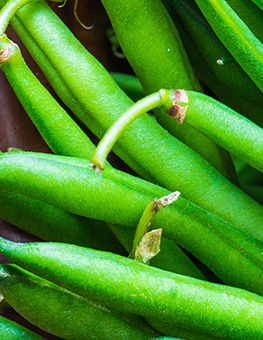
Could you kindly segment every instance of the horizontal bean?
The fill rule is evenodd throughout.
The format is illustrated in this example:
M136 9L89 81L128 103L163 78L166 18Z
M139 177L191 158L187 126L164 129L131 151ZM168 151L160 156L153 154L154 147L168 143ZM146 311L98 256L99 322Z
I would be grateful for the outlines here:
M255 124L237 113L221 103L203 94L196 92L186 91L182 91L183 105L187 105L187 109L183 114L182 120L189 124L198 130L207 135L217 143L239 158L262 172L263 170L263 129L259 127ZM180 105L180 99L177 103L176 99L174 105ZM179 112L177 116L181 116ZM241 144L243 148L239 148Z
M50 243L39 243L19 244L1 239L0 244L1 251L12 260L26 269L77 294L97 302L117 307L120 311L133 313L171 323L175 322L185 328L210 335L230 339L261 339L263 332L263 323L261 315L263 311L263 298L259 296L237 288L214 284L166 272L114 254L89 249L76 246Z
M16 311L30 322L43 330L54 335L70 340L80 340L92 338L101 340L112 339L112 334L114 334L114 338L120 340L127 339L148 339L156 334L146 323L143 319L127 315L121 315L102 305L97 304L70 292L48 281L34 275L14 265L0 265L0 289L7 300Z
M20 154L1 155L0 180L1 190L18 193L42 200L72 213L121 225L134 228L137 224L145 208L146 204L156 197L156 193L160 194L167 191L161 188L152 186L148 193L134 189L133 185L137 180L137 184L142 181L134 179L129 183L129 175L125 180L120 175L121 181L117 183L117 177L111 173L110 169L101 176L97 175L87 164L84 160L56 156L48 155L41 155L34 158L32 154L28 155ZM153 222L153 227L162 226L164 236L175 241L193 254L209 267L216 275L226 282L262 294L262 282L260 278L262 274L262 243L198 207L180 198L173 204L160 211ZM149 183L141 184L150 187ZM257 229L254 233L262 233Z

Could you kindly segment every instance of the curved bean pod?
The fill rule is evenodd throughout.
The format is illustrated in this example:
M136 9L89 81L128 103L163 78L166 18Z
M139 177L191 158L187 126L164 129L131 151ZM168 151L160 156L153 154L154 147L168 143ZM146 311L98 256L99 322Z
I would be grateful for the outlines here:
M30 155L12 154L1 156L1 171L0 180L1 190L23 194L46 202L76 214L128 227L135 228L148 202L155 198L164 189L153 186L149 192L137 191L132 187L135 180L129 183L128 176L126 180L118 183L116 178L109 172L107 176L99 176L86 165L81 167L81 160L76 159L73 166L74 159L70 159L68 163L56 160L58 156L44 155L35 158ZM204 263L219 277L226 282L262 294L262 243L241 231L185 200L180 198L173 204L160 211L153 222L153 229L156 225L162 226L164 236L173 240L192 253ZM256 230L255 233L262 234L262 231Z
M112 311L106 307L87 300L60 287L48 281L34 275L14 265L0 265L0 290L10 304L16 311L30 322L43 330L54 335L70 340L74 339L79 340L87 339L110 340L113 333L115 339L123 340L124 339L131 340L135 339L146 340L153 336L155 332L140 318L133 317L122 315Z
M247 26L224 0L208 0L206 1L194 0L219 38L240 65L258 87L263 92L263 45L250 30Z
M184 100L183 104L188 106L184 114L184 121L208 136L223 147L239 158L262 172L263 170L263 129L258 126L221 103L203 94L197 92L185 91L181 90L183 93ZM180 102L175 101L175 105L180 105ZM241 144L243 148L239 148Z
M252 101L258 104L263 104L263 97L262 93L234 59L232 62L222 67L218 66L216 61L220 58L225 57L231 57L231 55L221 42L212 29L193 0L181 1L183 0L162 0L169 10L169 12L178 28L183 40L184 44L187 43L188 36L185 40L182 31L186 30L196 45L195 47L200 51L202 57L206 63L206 68L209 64L209 71L205 68L204 72L206 72L208 77L211 71L215 74L219 81L223 83L222 87L226 85L228 92L231 88L233 92L238 92L241 97L248 97L250 102ZM178 24L178 15L184 26L182 30ZM188 53L191 61L195 62L195 58L191 58L191 53ZM213 91L215 87L211 87ZM217 82L214 86L218 85Z
M90 158L90 150L94 150L94 145L80 128L67 113L50 94L34 75L27 66L21 55L19 47L11 41L5 35L0 38L0 50L8 50L11 56L1 67L17 96L24 108L43 138L54 153L69 156L73 156L83 158Z
M18 244L1 239L0 244L1 251L11 259L33 273L51 281L83 297L118 308L120 311L129 312L171 323L175 322L183 327L202 333L206 333L211 336L217 336L227 339L261 339L263 332L263 323L261 315L263 311L263 297L232 287L217 285L159 270L120 256L70 245L43 243Z
M4 48L11 46L12 55L10 59L4 64L2 68L21 102L38 129L50 148L56 153L78 157L89 158L95 148L89 139L72 119L68 115L34 76L25 63L17 46L12 44L13 43L3 36L0 46ZM33 231L34 234L49 240L63 241L68 242L73 232L72 242L78 244L81 242L85 245L92 233L92 227L90 233L84 236L79 228L74 228L70 223L67 229L63 231L64 238L59 238L59 227L53 232L52 226L57 223L62 226L66 225L56 218L50 225L43 221L45 215L49 221L51 217L44 213L42 217L42 224L48 224L47 231L42 230L38 231L32 223L32 219L25 217L26 224L20 218L18 222L15 218L16 223L28 230ZM174 244L173 248L177 248L176 254L181 253L180 259L185 263L180 265L174 256L173 261L169 261L169 266L175 270L183 268L183 273L190 274L193 267L188 259L178 247ZM102 222L95 221L90 224L94 227L99 224L98 229L94 234L95 240L97 235L104 230L102 238L108 238L108 242L113 244L108 249L113 249L116 244L116 239L104 228ZM43 213L42 205L34 200L31 208L30 204L30 200L19 198L18 202L15 194L12 207L16 203L22 203L24 207L28 204L30 210L39 206ZM97 244L90 240L88 246L97 248L101 244L101 249L106 249L103 240L99 241ZM4 214L5 218L8 214L8 219L14 221L11 211L7 209ZM197 270L193 270L193 276L201 275ZM119 252L121 247L117 246L115 251ZM42 101L45 101L45 106L42 105ZM46 206L45 211L49 209Z
M134 124L134 128L136 131L136 133L133 133L130 129L131 133L128 134L130 135L132 135L132 140L129 140L128 135L126 135L122 142L120 142L124 145L122 147L119 143L119 148L117 145L117 149L122 152L121 153L122 158L126 159L127 161L127 156L128 152L130 155L131 148L133 148L133 153L132 151L133 157L136 153L136 161L134 164L135 158L133 158L133 162L130 157L129 162L129 164L138 172L142 175L147 178L151 177L151 178L155 177L155 181L159 182L163 182L163 186L165 181L167 186L169 182L170 184L170 188L175 187L175 182L173 186L171 183L172 178L175 178L175 175L171 175L169 181L163 180L166 178L167 180L167 172L170 172L175 165L178 169L178 164L176 165L171 164L165 168L164 167L164 162L160 167L160 171L164 173L161 174L158 170L158 178L156 178L156 171L155 174L150 173L153 168L152 164L150 165L154 159L151 156L147 161L147 159L151 154L152 151L150 151L154 149L154 145L150 146L154 139L154 143L156 146L156 142L160 147L160 148L169 150L174 143L176 141L172 140L167 141L167 145L163 144L164 140L163 137L167 138L168 137L167 133L163 130L159 130L159 131L156 135L157 129L155 132L151 129L153 128L157 128L157 127L153 121L149 118L145 117L145 123L147 119L147 129L143 122L142 125L140 123L136 128L136 123ZM120 105L124 108L125 106L127 109L127 101L124 107L124 101L119 98L123 95L121 95L117 90L118 89L109 88L108 85L110 85L106 79L110 80L105 76L104 72L102 77L100 83L101 88L99 92L101 95L102 93L102 87L105 88L105 92L104 91L103 97L110 92L111 93L115 92L117 99L116 97L117 100L115 104L113 103L112 98L105 99L103 102L103 105L109 104L107 110L106 106L103 110L102 107L99 111L99 116L96 117L92 123L93 123L93 125L95 120L100 119L100 124L103 123L106 129L109 125L109 116L106 112L109 111L113 112L112 111L110 107L119 107ZM96 106L95 104L95 100L92 104L91 100L91 96L89 96L89 109L87 110L91 111L91 106L92 108L92 112L95 108L97 111L98 107L98 101L101 102L99 99L96 99ZM141 149L139 153L137 147L136 149L136 144L142 148L142 143L141 139L138 134L138 130L140 130L144 135L143 139L144 139L143 147L145 148L145 154ZM48 31L50 30L46 25L51 24L49 23L54 22L54 18L52 14L52 17L50 12L49 11L46 15L51 16L50 21L49 21L45 23L46 29L44 30ZM83 76L84 73L88 71L89 73L85 79L90 79L92 78L90 74L90 68L89 66L87 70L85 67L85 72L83 67L82 71L82 75L79 79ZM38 35L42 33L40 32L34 32L34 37L38 42L40 45L40 40L42 45L43 39L38 40L41 37ZM77 61L75 62L82 65L82 61L84 62L86 52L83 53L81 55L82 60L83 61L74 59ZM42 50L46 52L47 51L48 51L50 47L50 43L45 46L46 47L42 46ZM80 86L79 80L73 87L74 87L74 94L76 89ZM34 21L32 21L30 27L31 34L34 27ZM67 76L63 74L63 80L66 84L66 80L68 76L69 78L69 73ZM61 53L60 49L57 49L58 45L59 44L56 44L52 47L56 48L58 53ZM59 69L59 74L63 73L66 69L64 68L60 70ZM96 89L90 89L93 94L98 92ZM85 96L80 96L83 97L79 100L79 104L81 101L82 103ZM78 59L80 56L77 52L76 56L74 53L74 56ZM76 72L72 70L72 72L70 72L70 77ZM61 86L57 86L57 90L61 91ZM25 24L29 24L28 16L27 15L27 20ZM65 37L68 33L66 30L63 35ZM63 30L63 26L62 25L58 31ZM104 112L106 113L105 116L103 118L102 111ZM137 142L134 141L135 136L139 137L140 138L136 138ZM38 19L39 21L40 12L36 14L38 15ZM143 166L145 170L147 167L147 171L143 170L142 167ZM56 39L57 35L52 38L52 39ZM77 95L77 92L82 92L83 94L83 90L79 91L76 92ZM146 145L145 140L147 140L148 147L147 145ZM125 155L123 151L125 147L126 153L125 151ZM198 171L197 169L196 173L200 173L199 169ZM65 57L65 53L62 58L63 60ZM105 86L106 83L107 85L107 89L103 86ZM76 109L76 104L74 108L73 106L73 110ZM157 162L160 156L160 154L158 158L156 157ZM113 121L114 117L112 117L111 121ZM196 159L195 161L191 164L196 163ZM92 60L92 65L94 65L94 63ZM32 15L33 11L29 14ZM105 126L106 121L108 121L108 122ZM70 83L72 87L72 81ZM91 86L94 86L94 82L92 83L93 85ZM63 98L69 101L67 98ZM154 123L155 127L152 127ZM125 140L125 146L123 143ZM140 164L140 165L138 169L138 164ZM21 9L20 11L19 10L21 16ZM130 145L127 147L128 143ZM168 157L171 159L173 158L171 154L172 158ZM41 13L42 13L42 9L41 8ZM50 33L53 31L54 33L54 29ZM119 93L118 95L117 97L117 93ZM183 153L185 154L185 150ZM175 160L174 158L173 163ZM184 167L187 168L188 166ZM78 50L75 51L78 52ZM72 63L69 64L72 65ZM95 78L98 79L98 77ZM76 103L76 101L73 102ZM148 151L146 151L147 148ZM189 157L186 158L189 159ZM72 48L72 43L71 46ZM54 53L54 48L53 51ZM71 57L73 56L72 54ZM89 58L90 60L90 55Z
M0 317L0 335L2 339L7 340L15 340L19 339L30 340L45 340L39 335L38 335L16 323L1 316Z
M165 9L159 0L150 1L133 1L128 4L124 1L111 1L103 0L102 2L109 16L121 46L126 56L138 77L146 93L149 94L163 88L182 88L192 90L202 90L197 82L178 34ZM211 145L210 139L204 139L201 134L197 135L194 129L186 129L179 131L178 127L163 115L160 110L156 110L155 114L159 123L165 127L168 131L193 149L209 162L220 172L228 178L235 177L231 173L231 162L226 153L215 145ZM211 151L214 155L211 159Z

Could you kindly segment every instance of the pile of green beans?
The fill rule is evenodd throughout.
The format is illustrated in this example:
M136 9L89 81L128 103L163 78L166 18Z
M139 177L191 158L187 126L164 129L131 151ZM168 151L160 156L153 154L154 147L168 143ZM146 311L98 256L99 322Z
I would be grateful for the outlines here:
M0 252L15 264L0 264L0 298L29 322L46 332L64 339L125 339L182 339L186 340L223 339L263 339L263 257L263 179L263 121L262 114L263 94L262 23L256 24L263 16L261 1L209 0L151 0L102 0L121 48L135 75L108 72L83 46L43 0L0 0L0 66L23 107L54 155L28 152L15 149L0 154L0 217L29 233L41 238L44 242L26 243L11 242L0 236ZM38 80L27 65L17 44L8 38L5 31L10 22L64 104L64 109ZM0 316L0 334L2 339L44 339L38 335ZM106 159L111 148L139 177L114 168ZM97 147L91 142L78 121L101 139ZM67 112L67 108L77 117L76 122ZM190 55L195 48L197 57ZM165 207L160 209L160 199ZM140 246L140 256L135 255ZM210 97L212 91L216 98Z

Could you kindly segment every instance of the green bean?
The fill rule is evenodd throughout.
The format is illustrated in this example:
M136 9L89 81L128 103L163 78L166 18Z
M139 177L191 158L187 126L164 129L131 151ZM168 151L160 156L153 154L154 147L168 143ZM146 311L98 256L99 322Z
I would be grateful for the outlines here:
M193 0L181 1L167 0L163 0L163 2L167 7L175 23L176 23L185 45L187 42L188 37L183 38L183 31L186 30L192 39L205 62L204 70L205 76L209 77L211 71L214 72L218 79L218 81L211 87L214 92L214 86L218 86L218 82L223 82L222 87L226 87L226 94L229 90L239 93L238 100L242 97L249 97L249 103L250 105L252 100L256 104L263 103L263 97L261 92L239 65L234 61L228 64L223 67L219 67L215 61L222 57L231 58L232 56L220 41L209 25L197 6ZM184 26L182 30L178 24L178 15L183 23ZM188 54L191 61L195 63L195 58L190 54L194 52L192 51ZM208 64L209 66L209 70L207 70ZM230 96L234 96L232 92ZM176 88L180 88L177 85Z
M243 0L242 3L236 0L227 0L228 3L231 7L236 13L245 23L250 29L257 38L262 42L263 40L263 15L262 11L258 10L258 7L250 0Z
M43 330L54 335L70 340L80 340L92 338L101 340L112 339L112 333L115 339L147 339L157 334L140 318L127 315L121 315L117 312L112 311L103 305L97 304L70 292L48 281L34 275L14 265L0 265L0 289L7 300L16 311L30 322Z
M185 275L205 280L205 277L195 265L190 260L186 260L185 254L180 249L173 241L166 238L162 236L161 245L161 250L151 261L151 265L158 268L168 271ZM132 249L132 240L134 235L134 231L130 228L124 228L121 226L114 224L109 224L110 228L113 232L116 237L125 248L128 253L130 253ZM176 262L176 266L174 265Z
M113 173L109 171L99 176L82 160L62 157L47 155L36 156L17 154L1 155L1 171L0 180L1 190L23 194L33 198L36 198L75 214L133 228L136 226L145 208L146 204L159 194L167 191L161 188L152 186L148 193L134 189L135 179L129 182L129 176L118 183ZM164 237L174 240L197 257L220 278L224 281L233 285L245 288L254 292L262 294L262 283L261 279L262 273L262 243L240 230L235 228L196 206L179 197L175 203L159 212L154 221L152 227L162 225ZM262 238L262 231L257 229L253 232ZM144 187L149 186L145 182Z
M17 244L1 239L1 251L11 259L28 270L77 294L94 301L115 307L120 311L129 312L167 322L176 323L190 330L228 339L260 339L263 332L263 324L261 315L263 310L263 298L243 290L227 286L217 285L187 277L181 276L144 265L135 261L112 254L69 245L46 243Z
M24 107L29 116L50 148L54 153L71 156L86 158L90 158L90 151L94 146L81 129L71 118L67 113L41 84L29 69L22 58L21 53L17 45L13 44L6 36L2 36L0 40L0 49L8 51L12 56L3 64L1 68L12 86L18 98Z
M231 88L227 85L225 80L220 80L216 74L207 63L199 50L198 46L197 46L183 27L179 26L178 22L179 20L177 18L177 27L178 27L186 49L192 63L195 68L198 75L202 80L216 95L222 102L228 106L254 122L259 126L263 127L263 110L259 100L258 103L254 103L251 99L251 97L248 99L245 95L241 96L237 91L237 85L236 88ZM243 84L243 80L240 79L236 82ZM261 96L261 93L254 84L254 86ZM234 73L229 71L228 73L232 74ZM247 93L249 92L249 88L247 88ZM230 79L229 75L226 80ZM209 51L214 49L212 47Z
M141 164L151 172L151 177L155 177L161 184L161 182L172 189L176 188L183 192L184 196L189 198L193 201L231 221L232 224L243 226L246 218L246 224L250 224L254 226L255 220L259 219L261 208L239 194L237 190L231 187L228 193L226 189L227 183L215 173L205 171L204 176L206 179L206 184L198 178L193 178L193 175L203 173L204 169L202 170L203 165L207 169L207 164L203 164L201 168L198 167L193 171L193 164L196 166L200 160L197 155L192 154L180 144L180 152L175 144L175 140L170 138L165 131L159 129L157 135L151 128L157 128L152 125L154 123L151 118L147 119L147 127L143 125L134 123L134 128L137 133L129 133L129 139L127 133L123 139L136 154L137 164ZM139 136L138 140L141 147L142 147L141 139L149 138L150 142L147 148L152 144L151 151L134 150L134 144L131 144L134 136L138 136L137 128L141 131L148 132L148 137L144 136ZM160 150L155 150L156 158L159 164L158 171L153 166L153 162L152 151L157 143L159 146ZM244 211L249 214L248 218L241 216L239 210L243 205L242 200L245 204ZM175 159L174 154L184 158L188 165L177 162L177 156ZM230 191L234 191L234 197L235 204L229 203L229 197L233 196ZM231 209L236 209L236 213L228 213ZM223 186L224 190L220 189L220 181ZM214 197L214 201L211 205L211 196ZM181 173L178 178L177 173ZM108 103L107 100L102 103ZM99 106L96 102L96 108ZM176 166L176 175L174 169ZM179 186L178 181L182 184ZM211 177L208 176L209 172Z
M143 89L137 77L133 75L120 73L112 72L110 74L123 91L134 101L136 101L140 99L145 96L144 90Z
M87 137L77 125L58 104L36 79L23 60L19 49L11 44L13 53L11 58L3 66L3 70L8 78L20 100L50 148L56 153L86 158L89 158L95 148ZM72 225L68 225L68 237L66 234L64 239L59 239L59 229L55 233L49 226L47 234L42 231L36 231L34 226L29 228L32 225L32 219L30 224L26 217L27 224L19 219L18 224L27 230L33 230L39 237L44 235L44 239L68 242L72 233L78 237L72 237L72 242L79 244L81 241L82 231L77 232L80 228L72 228ZM111 250L116 245L116 241L105 229L104 234L109 243L113 240ZM9 46L10 42L7 38L3 38L2 43L2 47ZM87 242L92 234L88 234L83 238L83 242ZM177 268L177 261L170 263L170 267ZM12 213L9 208L9 219L13 220ZM66 224L60 222L57 218L54 220L62 226ZM190 263L185 255L186 268ZM33 202L32 207L36 208L39 203ZM101 222L101 225L96 234L103 231ZM93 241L89 241L89 246L94 247ZM27 200L24 205L28 204L30 207L30 200ZM47 106L42 106L42 100L44 100ZM116 247L116 251L119 252L120 247ZM195 270L192 275L197 275ZM95 243L95 249L99 246ZM105 249L102 241L102 249ZM44 213L42 220L46 217ZM90 224L92 225L99 222L95 222ZM178 248L177 253L181 251ZM46 218L51 219L48 215ZM181 254L181 261L183 257Z
M159 126L158 128L159 132L156 134L157 130L155 130L157 127L154 123L154 122L149 119L151 118L149 118L147 123L147 129L145 125L145 129L144 127L144 123L141 122L140 127L139 125L137 129L134 125L134 127L137 131L136 134L131 132L132 137L133 137L131 141L128 140L127 135L125 139L124 137L122 144L125 140L125 144L129 146L128 147L123 145L120 149L120 143L118 148L117 149L119 154L127 161L127 155L132 153L130 152L133 145L134 147L132 154L133 159L133 161L129 155L129 164L138 172L146 178L153 177L153 176L150 172L153 167L152 165L150 166L147 165L149 161L146 161L146 155L150 156L149 151L145 152L141 152L142 150L138 153L138 149L136 148L135 147L137 143L140 145L140 148L145 147L143 148L149 147L149 150L153 150L154 146L150 146L152 140L156 141L154 142L158 144L159 144L161 148L168 148L168 149L176 142L169 141L167 140L168 143L167 146L161 146L163 143L163 137L167 138L167 133L163 130L159 130ZM102 106L99 110L99 117L96 117L96 121L98 122L97 119L101 119L100 125L102 122L105 126L104 129L108 127L109 125L109 114L106 114L103 118L102 112L112 111L111 108L112 106L117 107L121 106L124 108L122 109L120 108L121 112L122 111L129 105L124 97L119 92L116 88L111 88L111 90L108 86L113 84L108 82L109 80L103 72L100 84L101 89L100 89L99 93L103 94L102 87L106 89L103 95L104 96L109 93L115 93L117 101L114 105L113 100L113 98L107 98L109 99L103 101L103 105L105 105L109 108L104 107L102 110ZM99 101L102 105L101 100L97 99L92 102L91 99L97 92L98 91L94 89L90 89L92 96L91 96L89 96L89 100L87 103L85 99L85 103L89 106L88 111L97 111L98 109L98 103ZM147 146L146 144L142 145L141 140L142 139L138 138L136 144L135 141L134 140L135 136L138 136L138 128L141 132L143 128L144 134L144 140L147 140ZM77 50L77 55L74 54L74 58L80 57L82 58L82 61L80 60L77 62L76 58L76 63L81 64L81 66L85 58L85 62L87 62L86 56L90 60L90 56L86 55L87 53L88 52L81 53L81 57L78 52ZM71 108L76 111L76 101L74 101L74 105L73 107L73 102L69 103L69 99L67 99L73 96L65 96L61 93L66 101L68 105L71 104ZM166 177L168 176L163 173L161 177L161 173L155 180L157 182L164 182L164 178L168 178ZM42 33L40 32L33 32L35 33L34 38L38 41L39 45L43 43L43 39L38 40L39 36L38 35ZM46 54L50 47L50 43L46 45L41 46L43 52L44 50ZM55 48L60 54L60 49L57 49L58 45L59 44L55 44L52 49L53 49L52 55L48 56L51 57L53 54ZM78 88L80 84L80 83L78 79L78 83L74 83L73 87L75 88L74 91ZM58 87L58 84L54 84L59 92L62 88L61 84L60 82ZM174 166L176 166L171 164L165 172L166 173L171 170ZM40 16L44 8L40 8L42 9L37 14L38 16L38 20L40 20ZM54 19L52 15L53 20L50 17L50 21L45 23L45 25L47 25L51 23L49 22L54 22ZM67 74L63 75L63 80L66 84L66 79L69 75L65 75ZM63 39L65 42L64 38L69 34L66 30L63 35ZM65 70L65 68L62 69L58 72L61 76L61 80L62 78L61 72L63 73ZM65 28L58 23L60 27L57 31L58 32ZM85 96L80 96L83 98L79 98L79 102L83 102L83 100ZM33 26L33 28L31 24L30 30L31 34L34 27L34 25L32 21ZM87 78L86 76L85 79L91 79L91 75L87 74ZM27 15L27 20L24 24L28 25L29 23L28 17ZM72 78L72 74L75 74L75 71L70 72L70 75L71 79ZM47 14L49 17L52 13L48 12L45 15L45 19ZM83 89L79 90L75 92L82 93L83 93ZM90 125L93 124L92 129L93 129L95 120L94 119ZM81 117L85 120L83 116L83 114L79 112L79 115L82 115ZM81 79L83 75L84 70L83 68L81 77L79 79ZM53 39L57 39L58 35L57 35L52 38ZM49 70L50 72L50 79L52 82L51 75L51 70ZM144 169L147 168L147 171L146 171L142 169L142 164ZM48 27L46 27L45 31L49 31ZM149 136L145 133L149 130ZM123 149L124 147L126 151L124 155ZM33 13L31 8L31 12L30 15L32 16ZM91 61L94 67L94 62L92 59ZM89 67L88 70L86 69L90 74L90 69ZM92 82L92 86L94 86L95 82ZM93 130L93 131L98 133L98 130ZM134 156L136 153L136 163ZM65 53L62 58L63 60L65 57ZM152 157L149 158L151 158L150 163L152 163ZM163 163L160 169L163 169ZM54 32L53 28L50 33ZM19 12L21 17L21 9ZM111 121L113 121L114 117L112 117ZM174 178L173 174L170 178ZM121 101L120 97L124 98ZM39 58L40 63L41 62L41 58ZM97 64L95 68L97 71ZM71 66L74 63L70 63ZM96 79L100 79L97 76ZM72 81L70 83L72 87ZM86 84L84 88L87 88ZM200 171L196 171L197 174ZM54 58L57 60L58 60L58 58ZM101 68L99 73L101 73ZM105 87L106 83L108 85ZM153 128L155 132L151 129ZM101 132L99 134L101 137ZM42 7L44 4L40 6ZM24 13L24 9L22 9L23 11ZM68 47L72 47L72 45ZM95 102L96 100L96 104L95 106ZM169 179L169 183L171 182ZM153 123L155 126L154 128ZM55 62L55 60L54 61L51 62ZM73 56L72 54L71 57ZM168 146L169 143L169 147Z
M181 90L182 94L182 104L188 108L181 114L180 112L176 112L175 119L181 119L203 133L207 135L213 140L239 158L262 172L263 170L263 129L258 126L221 103L203 94L195 92ZM178 102L175 98L174 104L177 111L177 107L181 105L180 100ZM174 112L171 113L173 118ZM243 148L239 148L241 144Z
M146 93L149 94L163 88L183 88L191 90L201 90L195 79L186 54L175 27L169 19L165 9L159 0L150 1L133 1L128 4L124 1L110 1L104 0L102 2L109 16L122 48L125 54L138 77ZM179 131L178 126L165 117L162 113L156 110L156 116L158 121L172 134L189 146L203 157L228 178L233 178L230 171L231 165L224 167L223 163L231 164L227 154L215 145L211 145L211 141L204 138L201 134L197 135L194 129L189 129L185 127L184 131ZM211 151L213 154L213 159L211 156Z
M178 327L178 325L173 324L165 322L161 322L159 321L157 326L155 326L156 329L162 333L171 336L176 336L184 339L191 340L220 340L225 339L220 336L219 337L215 336L210 336L201 332L196 332L190 331L185 328ZM147 320L151 326L152 323L154 321L148 318L147 318Z
M92 220L71 214L63 210L53 206L25 196L4 192L0 192L0 215L3 219L36 236L49 241L57 241L67 243L71 243L96 249L106 250L123 254L125 254L125 251L104 223L96 220Z
M255 36L247 26L224 0L219 0L215 1L213 0L203 1L195 0L198 6L199 7L216 34L232 55L261 91L263 91L263 76L262 78L263 70L263 45Z
M262 0L252 0L262 11L263 9L263 4Z
M36 334L29 330L21 326L14 322L0 316L0 334L2 339L5 340L15 340L19 339L30 340L45 340L41 336Z

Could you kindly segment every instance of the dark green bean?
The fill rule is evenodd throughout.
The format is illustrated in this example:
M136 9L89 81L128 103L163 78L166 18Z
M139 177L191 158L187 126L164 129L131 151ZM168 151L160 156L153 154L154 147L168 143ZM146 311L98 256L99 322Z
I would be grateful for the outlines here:
M224 83L222 86L226 86L226 91L232 90L241 94L237 97L249 97L249 103L253 102L259 104L263 104L263 96L261 92L237 63L236 60L220 68L216 62L219 58L226 57L226 58L231 57L231 55L218 38L207 22L206 20L193 0L188 0L184 1L180 0L176 1L172 0L162 0L164 4L168 7L170 13L173 18L175 23L178 23L178 15L184 25L183 29L187 31L198 49L207 65L210 69L206 71L208 78L209 76L209 72L214 72L219 81ZM180 33L182 37L182 29L180 29ZM193 55L191 61L195 61ZM182 39L186 43L186 39ZM191 59L191 55L189 52L189 56Z
M263 323L261 315L263 311L263 298L249 292L235 288L221 285L217 285L187 277L181 276L144 265L135 261L112 254L69 245L46 243L40 243L18 244L1 239L1 251L11 259L33 273L51 281L77 294L97 302L117 307L120 311L133 313L167 322L179 324L183 327L198 332L227 339L261 339L263 332Z

